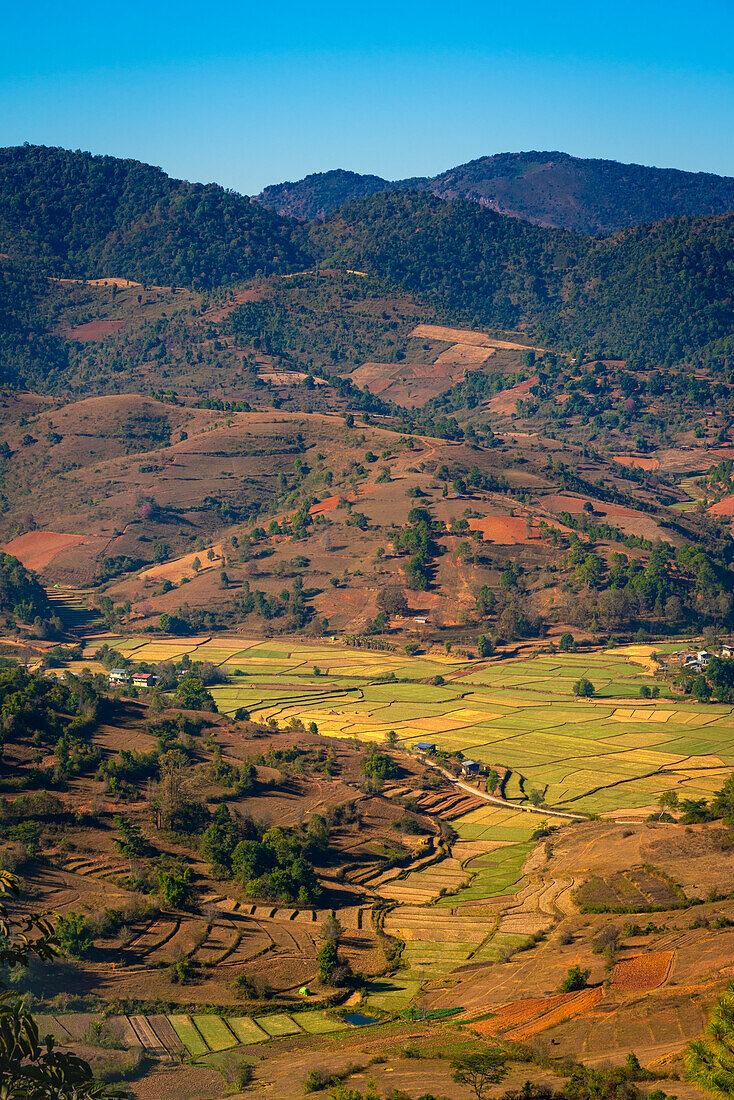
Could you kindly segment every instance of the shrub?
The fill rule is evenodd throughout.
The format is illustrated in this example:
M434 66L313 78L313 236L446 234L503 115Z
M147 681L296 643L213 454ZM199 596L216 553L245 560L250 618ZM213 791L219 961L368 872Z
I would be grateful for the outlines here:
M560 989L562 993L577 991L585 988L587 984L590 973L590 969L582 969L579 965L575 965L569 969L566 977L561 984Z
M304 1093L310 1093L317 1092L325 1089L332 1084L332 1076L324 1070L319 1068L315 1068L309 1071L304 1081Z
M64 956L75 958L86 958L92 953L94 942L91 929L84 915L71 911L58 918L56 926L56 937L59 948Z

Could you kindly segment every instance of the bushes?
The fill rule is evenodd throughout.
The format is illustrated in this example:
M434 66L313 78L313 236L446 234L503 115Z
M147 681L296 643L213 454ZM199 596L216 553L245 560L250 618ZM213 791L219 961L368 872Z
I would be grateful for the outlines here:
M56 938L59 948L64 956L74 958L86 958L91 954L94 944L91 927L84 916L71 910L65 915L58 918L56 925Z
M567 975L559 987L559 991L563 993L578 991L585 988L590 974L590 969L582 969L578 964L569 968Z
M398 767L393 759L388 754L379 752L372 746L361 762L361 771L363 778L363 785L365 789L374 792L380 791L387 779L394 778L398 773Z

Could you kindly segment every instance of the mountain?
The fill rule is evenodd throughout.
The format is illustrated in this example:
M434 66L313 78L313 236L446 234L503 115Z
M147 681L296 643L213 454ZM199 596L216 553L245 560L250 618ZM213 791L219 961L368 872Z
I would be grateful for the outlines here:
M5 378L40 379L65 370L65 349L49 335L58 328L40 323L34 307L45 286L39 276L124 277L144 283L208 290L249 279L319 267L366 271L388 290L415 295L446 321L525 329L543 342L611 357L638 356L669 364L720 353L730 335L731 304L734 299L733 215L681 216L596 237L500 214L477 202L459 198L447 201L427 191L395 189L352 200L321 220L301 221L286 218L223 188L172 180L159 169L138 162L49 148L28 146L0 151L0 250L6 270L0 286L0 370ZM354 179L331 175L332 191L357 186ZM144 363L150 354L150 335L140 332L139 356ZM131 347L115 359L116 372L131 362ZM192 357L170 327L168 343L179 344L185 362ZM630 189L630 211L642 209L634 188ZM81 306L73 326L90 321ZM443 178L446 188L460 185Z
M410 192L384 194L351 203L309 228L309 247L325 264L363 269L426 300L442 315L472 324L529 327L539 338L569 349L584 348L600 356L638 356L669 364L694 357L730 335L734 280L734 215L672 219L596 239L559 229L546 229L499 215L465 199L447 203L431 195Z
M269 186L257 198L264 206L283 215L305 219L322 218L353 199L387 191L404 190L424 190L444 199L468 199L503 214L544 226L569 229L593 236L671 217L726 213L734 209L734 178L621 163L609 160L576 158L562 152L529 152L488 155L430 178L416 178L391 182L378 177L339 170L307 176L300 182Z
M135 161L47 147L26 145L0 150L0 251L14 260L30 264L47 275L89 278L120 275L143 282L211 287L260 274L298 269L307 262L295 246L290 222L243 197L214 184L194 184L169 178L161 169Z
M401 182L392 182L375 175L361 174L341 169L312 174L297 182L286 182L266 187L256 199L262 206L287 216L305 220L323 218L345 203L386 191L405 189ZM425 180L414 180L414 189L422 189Z

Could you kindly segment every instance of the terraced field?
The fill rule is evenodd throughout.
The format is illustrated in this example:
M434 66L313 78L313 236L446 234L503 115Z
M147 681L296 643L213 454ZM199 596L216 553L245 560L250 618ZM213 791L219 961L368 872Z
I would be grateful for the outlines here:
M402 970L370 983L367 1006L393 1012L409 1006L421 991L441 1007L456 1007L456 999L441 992L464 971L506 959L576 911L572 901L587 876L558 869L551 878L543 874L544 848L532 836L544 819L526 811L539 800L552 809L607 815L622 823L646 817L661 792L675 788L684 797L710 797L734 767L734 707L701 705L672 696L665 682L657 680L650 647L629 646L622 650L509 660L459 661L438 653L412 659L400 654L359 652L324 643L313 645L203 637L169 642L122 639L115 645L136 660L174 659L183 653L224 666L230 682L212 689L220 710L229 713L244 706L259 720L315 722L321 734L380 743L394 730L397 748L413 752L416 741L431 741L440 750L455 751L501 770L503 796L516 806L491 801L479 782L476 789L409 790L398 785L393 794L409 793L419 808L452 822L453 840L435 839L411 869L369 873L363 884L385 904L380 918L385 932L402 943ZM196 950L197 961L210 965L256 958L266 971L286 955L314 960L312 931L298 919L232 911L224 899L212 899L222 912ZM497 1025L503 1035L525 1039L594 1007L586 998L566 999L510 1011ZM638 873L634 881L625 874L598 879L585 889L625 901L628 894L651 909L672 903L665 881ZM659 968L649 975L636 963L614 975L618 988L654 988L668 964L661 955ZM264 1035L295 1034L291 1017L273 1015L256 1022ZM575 699L572 684L585 675L597 689L592 700ZM225 1030L205 1036L199 1027L196 1034L211 1046L229 1039ZM639 698L644 685L661 689L655 701ZM251 1025L233 1021L227 1027L235 1036ZM140 942L169 934L163 925ZM292 980L310 980L305 967ZM475 992L477 1006L487 994Z
M536 789L548 805L583 812L629 812L652 805L661 791L675 788L688 797L710 796L734 764L734 707L706 706L671 697L667 683L655 680L652 647L630 646L612 651L484 661L457 661L440 652L413 658L397 653L358 652L335 645L253 641L245 638L205 637L151 642L141 638L122 638L112 644L132 659L153 662L180 658L184 653L222 666L230 683L212 690L221 712L230 713L243 706L259 719L315 721L322 734L379 742L394 730L399 745L408 748L418 740L431 740L440 750L457 751L488 765L500 764L512 770L504 792L513 801L524 801ZM597 689L592 700L574 699L573 683L585 675ZM658 686L660 699L639 699L641 686ZM439 674L446 682L438 685L429 682Z

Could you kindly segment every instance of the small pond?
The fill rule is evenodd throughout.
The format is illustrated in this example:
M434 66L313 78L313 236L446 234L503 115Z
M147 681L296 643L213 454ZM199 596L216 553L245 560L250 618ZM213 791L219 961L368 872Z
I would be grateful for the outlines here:
M379 1019L375 1018L359 1013L350 1013L343 1016L344 1021L349 1024L355 1026L363 1026L378 1023Z

